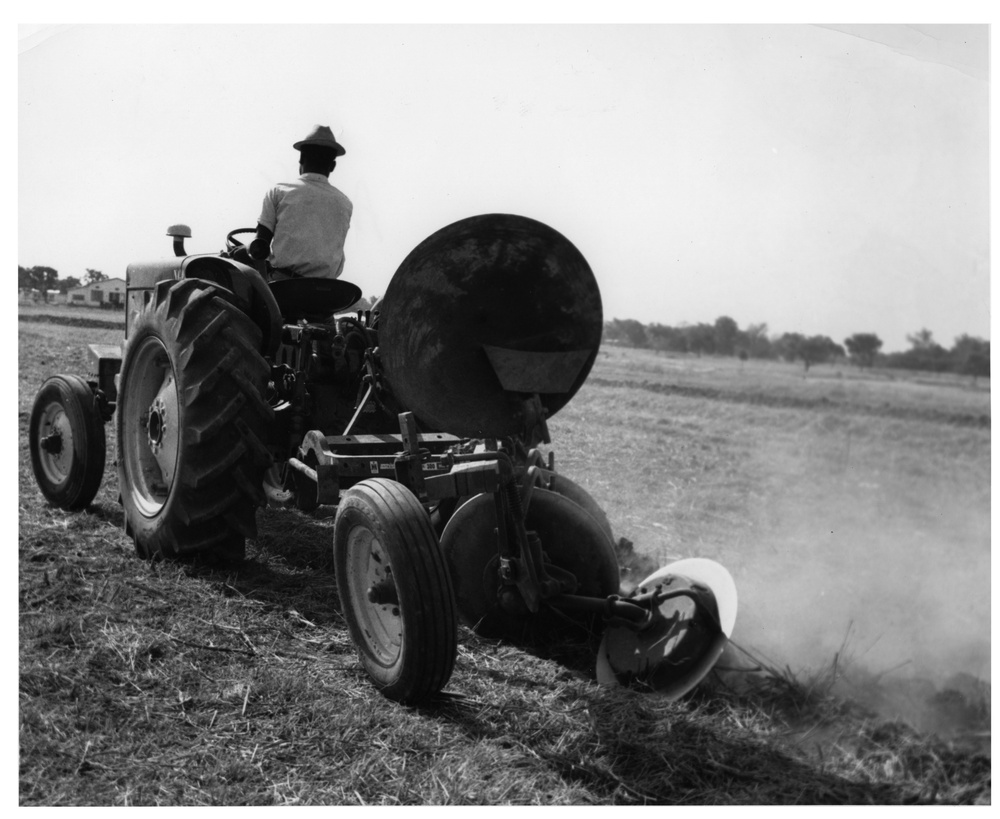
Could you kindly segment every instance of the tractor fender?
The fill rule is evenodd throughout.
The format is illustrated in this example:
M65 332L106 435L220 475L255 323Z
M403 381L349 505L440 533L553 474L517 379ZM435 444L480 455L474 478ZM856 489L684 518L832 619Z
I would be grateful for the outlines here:
M274 295L256 270L233 260L215 255L200 255L186 257L181 264L180 277L209 281L224 288L234 295L236 305L252 319L262 331L261 354L272 358L280 341L282 326L282 317Z
M258 325L262 333L260 352L266 357L273 356L279 344L282 326L282 316L274 296L257 271L232 259L214 254L197 254L183 257L129 265L127 272L127 290L126 335L129 336L131 325L143 307L151 298L156 284L165 280L193 279L209 282L223 289L226 296Z

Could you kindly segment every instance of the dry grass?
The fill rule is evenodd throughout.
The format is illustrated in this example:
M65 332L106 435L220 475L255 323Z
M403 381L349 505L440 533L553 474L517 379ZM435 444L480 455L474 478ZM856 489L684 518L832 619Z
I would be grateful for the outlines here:
M653 564L696 554L717 559L733 572L741 597L738 636L742 642L800 670L823 667L838 649L848 626L852 627L851 653L876 674L906 663L901 672L942 684L958 671L989 678L990 558L990 427L952 417L978 418L980 407L965 407L966 394L949 410L946 401L956 387L939 387L926 414L910 404L911 418L871 409L894 400L893 390L856 402L848 395L837 405L813 400L806 392L764 403L756 395L794 370L764 363L759 373L727 362L706 361L700 373L693 358L685 362L687 381L701 380L702 395L675 392L640 379L617 349L598 359L597 376L550 424L562 468L590 490L620 533L629 536ZM617 372L614 386L599 381L608 366ZM640 369L656 357L637 358Z
M953 419L966 416L965 423L990 425L990 380L949 373L937 373L893 370L884 368L862 369L849 364L816 365L807 371L799 364L762 360L741 361L736 358L696 357L620 347L606 346L595 364L591 381L595 383L624 380L692 397L704 396L747 404L773 406L848 409L855 414L885 414L903 417L931 417L937 414Z
M90 330L74 337L63 326L21 324L19 412L19 704L21 805L648 804L989 803L990 758L918 732L846 700L830 679L844 681L844 668L814 676L765 662L757 673L724 673L678 704L593 683L588 645L535 648L493 643L463 630L454 677L442 697L419 708L405 708L379 697L361 671L340 614L330 557L332 516L274 510L260 513L260 535L238 572L190 564L140 562L124 534L110 459L105 484L89 512L71 515L46 507L34 486L26 451L26 415L36 387L48 373L81 371L85 341L114 341ZM731 447L712 415L723 402L674 396L669 416L660 415L640 389L596 386L554 419L553 430L562 467L608 507L615 531L683 555L738 556L724 539L738 534L749 513L772 497L755 444ZM743 428L783 429L761 406ZM650 493L667 473L675 488ZM659 532L665 537L653 544L643 536Z

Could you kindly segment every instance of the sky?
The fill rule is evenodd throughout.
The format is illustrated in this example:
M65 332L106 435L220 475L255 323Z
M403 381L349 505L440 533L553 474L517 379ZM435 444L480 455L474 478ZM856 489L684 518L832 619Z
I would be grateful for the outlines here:
M129 263L173 255L165 228L178 222L191 226L190 252L218 252L231 229L254 226L267 188L297 176L297 154L291 146L319 124L330 125L347 150L330 180L355 203L343 277L379 296L408 252L431 233L463 217L492 212L516 213L543 221L565 235L586 256L601 288L605 317L674 325L733 317L741 328L765 322L770 331L828 335L838 343L855 332L876 332L889 352L908 349L907 336L925 328L946 348L961 334L990 337L989 100L988 27L984 25L342 25L97 25L19 26L17 257L21 266L45 265L81 279L88 267L122 278Z

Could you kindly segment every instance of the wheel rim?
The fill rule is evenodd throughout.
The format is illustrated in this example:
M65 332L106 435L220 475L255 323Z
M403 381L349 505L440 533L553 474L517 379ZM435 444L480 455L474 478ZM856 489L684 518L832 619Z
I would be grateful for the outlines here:
M45 406L38 423L38 462L46 479L53 485L60 485L70 476L75 451L74 446L72 424L61 403L54 401Z
M135 352L129 371L123 412L124 438L121 449L128 477L129 491L139 511L146 516L153 516L165 505L174 482L179 444L179 401L176 380L166 349L157 338L149 337L142 341Z
M382 665L390 666L399 658L402 647L402 634L403 626L390 564L381 544L372 531L363 526L354 526L348 534L346 554L346 567L350 591L349 602L370 655Z

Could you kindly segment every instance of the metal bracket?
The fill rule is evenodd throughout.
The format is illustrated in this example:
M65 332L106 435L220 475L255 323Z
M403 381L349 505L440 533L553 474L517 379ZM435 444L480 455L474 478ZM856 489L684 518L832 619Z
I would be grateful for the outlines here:
M394 463L396 480L408 488L422 501L427 499L427 495L421 463L422 456L415 418L412 412L405 412L398 415L399 419L403 450L395 458Z

